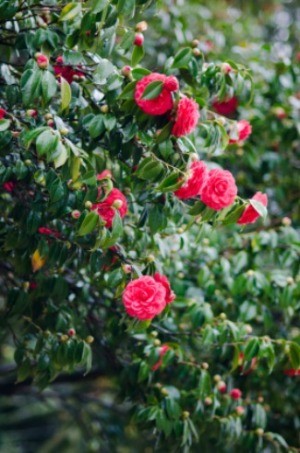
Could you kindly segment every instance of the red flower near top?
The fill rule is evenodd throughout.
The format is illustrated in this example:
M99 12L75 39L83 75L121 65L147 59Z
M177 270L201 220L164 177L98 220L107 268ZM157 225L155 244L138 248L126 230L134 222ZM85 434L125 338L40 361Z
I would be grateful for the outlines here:
M176 112L175 121L172 129L172 133L175 137L179 137L187 135L191 133L196 128L198 121L200 117L199 107L197 103L192 99L187 97L184 97L179 101Z
M6 114L7 113L5 109L1 108L0 109L0 120L4 118Z
M246 120L242 120L237 122L238 138L236 139L230 139L229 142L231 144L237 143L239 141L243 141L247 139L251 133L252 131L252 127L250 123Z
M220 169L214 169L209 172L207 181L202 191L201 198L204 204L205 204L212 209L216 210L220 210L229 206L233 203L237 194L237 189L233 175L229 171Z
M56 65L53 66L55 74L60 81L61 76L62 77L70 84L71 84L74 78L74 76L84 76L84 73L79 70L75 70L72 66L68 65L64 65L62 56L58 56L56 60Z
M208 175L208 170L204 162L200 161L193 161L190 167L188 174L189 174L188 178L182 186L173 193L180 199L187 199L195 197L201 194L203 186L206 182Z
M238 100L234 95L233 97L225 99L225 100L218 102L220 101L215 100L212 104L213 109L218 113L225 116L229 116L236 112L238 105Z
M142 110L149 115L153 115L155 116L162 115L169 111L173 109L173 100L171 92L179 90L179 84L177 80L174 76L167 76L163 74L155 73L151 73L138 81L135 88L134 98L136 103L140 108ZM161 92L156 98L147 100L142 98L145 90L149 84L156 81L160 81L163 82L163 87Z
M246 208L237 222L237 223L242 225L254 223L260 216L260 215L250 203ZM266 207L268 203L268 199L267 195L262 193L263 192L257 192L253 197L252 199L258 201L264 206Z
M159 355L159 359L152 367L152 371L156 371L162 364L163 360L162 360L164 355L165 355L168 350L170 350L170 347L167 345L162 345L160 348Z
M165 283L155 280L154 277L148 276L143 276L130 282L125 289L122 296L122 300L126 311L129 316L136 318L142 321L145 320L150 320L161 313L164 309L170 297L167 293Z
M127 213L128 209L127 202L126 198L120 190L115 188L111 190L111 191L104 201L97 203L93 204L92 209L97 212L100 217L105 221L106 228L111 228L113 223L115 215L117 209L122 219Z
M161 284L162 284L166 291L166 296L165 301L166 299L166 304L168 304L174 301L175 297L176 297L174 292L171 289L171 287L169 281L166 276L163 275L158 273L155 273L153 277L155 281Z

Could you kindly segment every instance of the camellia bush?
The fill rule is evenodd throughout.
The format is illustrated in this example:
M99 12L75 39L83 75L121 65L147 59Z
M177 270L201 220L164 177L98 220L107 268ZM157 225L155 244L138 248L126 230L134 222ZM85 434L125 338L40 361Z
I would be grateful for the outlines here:
M0 446L5 452L100 451L212 451L299 451L299 401L296 382L300 374L299 279L299 235L291 220L299 221L299 210L295 202L297 186L294 176L297 159L296 86L300 71L289 61L273 62L271 48L264 44L265 70L253 71L259 50L258 44L247 54L235 52L234 34L217 49L210 37L203 41L197 30L186 26L197 18L194 1L189 12L184 4L138 0L94 0L73 2L56 0L0 0L0 214L1 349L0 382L2 408ZM225 17L216 17L214 9L205 19L207 35L218 36L214 28L223 23ZM289 145L289 162L282 154ZM209 10L201 5L200 14Z

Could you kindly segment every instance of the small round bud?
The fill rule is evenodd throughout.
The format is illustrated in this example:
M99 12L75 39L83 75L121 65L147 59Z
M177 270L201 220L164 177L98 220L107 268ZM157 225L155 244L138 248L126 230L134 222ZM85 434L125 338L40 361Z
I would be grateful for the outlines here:
M190 416L190 412L187 411L183 411L182 414L182 418L185 419L189 418Z
M28 117L35 118L39 115L38 114L37 110L33 109L28 109L26 112L26 114Z
M119 199L118 199L114 201L112 205L114 208L119 209L122 207L123 203L123 201Z
M191 153L190 156L190 161L194 162L199 160L199 157L197 153Z
M211 243L210 242L208 238L204 238L202 242L203 244L203 245L207 246Z
M91 344L94 342L94 337L90 335L85 339L86 343Z
M85 208L87 209L91 209L93 205L94 204L90 201L86 201L85 204Z
M282 224L285 226L290 226L292 222L290 218L288 217L284 217L282 220Z
M196 47L198 46L200 42L199 41L198 39L194 39L191 44L191 46L195 48Z
M205 370L207 370L209 368L209 364L207 362L203 362L202 364L201 362L201 368Z
M64 136L69 134L69 130L67 128L63 128L59 130L60 134Z
M214 375L213 378L214 382L216 382L216 383L221 381L221 376L219 375Z
M30 283L28 282L24 282L23 284L23 288L26 292L30 287Z
M71 337L75 336L76 332L74 328L70 328L68 331L68 336Z
M55 124L53 120L51 119L47 121L47 125L50 127L54 127Z
M247 334L251 334L253 331L252 326L248 324L247 323L244 327Z
M285 110L281 107L274 107L272 110L272 112L277 118L281 120L282 119L286 118L287 116L287 114Z
M287 283L287 285L291 285L295 283L294 279L292 278L294 277L287 277L286 281Z
M155 256L152 254L150 254L146 259L148 263L151 263L155 261Z
M232 68L230 64L226 63L222 63L221 66L221 71L225 74L229 74L232 70Z
M257 400L258 400L259 403L263 403L264 401L264 397L263 396L259 396Z
M138 23L137 22L135 29L138 32L143 32L147 30L148 29L148 25L146 21L142 21Z
M261 437L262 436L264 435L264 430L261 428L257 428L255 431L256 434Z
M241 157L242 156L244 155L244 150L241 148L239 148L236 150L236 154Z
M121 74L126 77L130 76L131 74L132 69L129 65L125 65L121 70Z
M169 394L167 389L163 387L162 389L161 387L161 394L165 396L168 396Z
M201 52L198 48L194 48L192 51L193 55L196 57L202 56L201 55L202 53Z
M108 105L104 104L106 105L102 105L100 108L100 111L103 113L107 113L109 112L109 108Z
M32 160L30 159L26 159L24 162L24 163L26 166L30 166L32 164Z
M178 91L179 87L179 83L177 78L174 76L169 76L165 79L164 84L164 86L168 91L173 92Z
M181 227L177 229L177 233L180 234L182 234L184 232L184 228Z
M79 210L73 210L71 213L72 218L77 219L80 217L81 213Z
M236 412L238 416L240 416L244 415L245 411L245 410L243 406L237 406L235 409Z
M207 406L211 406L213 402L212 398L208 397L206 397L204 401L204 404Z
M153 343L155 347L156 346L157 347L161 345L161 341L159 339L155 339Z
M226 383L224 381L220 381L219 383L218 381L217 388L220 393L225 393L227 389Z
M41 53L37 53L35 56L37 64L40 69L44 69L48 68L49 64L49 60L47 56Z
M48 113L44 115L45 120L48 120L53 119L53 115L50 113Z
M122 269L125 274L130 274L132 271L132 266L128 264L122 264Z
M226 320L227 318L227 317L225 313L221 313L219 316L221 320Z
M141 33L136 33L134 39L134 45L139 47L143 46L144 40L144 35Z
M151 331L150 334L151 337L156 338L158 336L158 332L156 331Z
M66 334L62 335L61 336L60 338L61 342L65 342L68 341L69 338L68 335L64 335Z
M247 271L246 274L249 278L250 277L254 276L254 271L251 269Z

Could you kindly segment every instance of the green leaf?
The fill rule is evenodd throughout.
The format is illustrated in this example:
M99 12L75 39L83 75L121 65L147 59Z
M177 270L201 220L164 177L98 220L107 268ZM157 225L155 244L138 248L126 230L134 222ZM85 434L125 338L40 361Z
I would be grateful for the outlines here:
M123 232L123 223L119 213L117 209L113 220L112 232L112 236L115 238L122 236Z
M36 141L37 152L39 156L41 156L45 155L48 157L56 150L59 142L59 137L52 131L48 129L41 133L38 137Z
M96 227L99 222L99 218L98 214L93 211L89 212L83 221L79 229L78 234L79 236L83 236L88 234L92 232Z
M246 346L244 354L245 354L245 360L249 361L250 360L258 355L260 346L259 340L257 338L253 338L249 340Z
M162 163L157 161L155 161L151 158L146 158L141 164L137 170L135 174L140 178L145 180L149 180L149 181L157 179L163 172L164 171L164 167Z
M10 126L11 122L10 120L2 119L0 121L0 132L3 132L7 130Z
M174 58L174 60L172 66L174 68L187 68L190 61L192 57L192 51L190 47L186 47L177 52Z
M96 14L102 11L106 6L108 4L108 0L91 0L89 4L90 9L91 7L91 12L95 14Z
M201 373L199 384L198 391L199 398L203 399L204 398L211 392L211 379L209 374L206 370L202 370Z
M182 180L181 182L179 173L175 173L175 172L171 174L160 183L156 190L161 192L165 192L174 191L182 185Z
M132 51L131 65L134 67L141 61L144 55L144 50L143 46L134 46L133 53Z
M245 209L245 205L243 204L244 205L240 205L226 213L225 217L222 219L221 217L224 210L223 209L218 217L218 220L221 220L224 226L225 225L235 224L238 220L242 214Z
M40 94L41 84L42 77L43 71L36 69L30 69L26 71L22 74L21 81L20 80L22 96L24 105L26 106L30 104L33 104Z
M249 200L250 203L260 216L264 219L267 217L267 208L260 202L256 200L252 199Z
M300 367L300 347L297 343L293 342L289 344L289 356L291 364L294 369L299 369Z
M106 59L101 59L94 73L94 82L101 85L105 84L109 76L114 73L115 69L114 65L108 60Z
M163 82L161 81L154 81L147 85L147 86L145 89L141 98L145 100L149 100L154 99L158 97L162 91L163 87Z
M42 79L41 83L42 89L42 96L45 102L47 103L53 98L56 93L57 89L57 81L53 74L49 71L44 71L42 75Z
M90 122L88 127L89 131L90 134L92 138L95 138L99 136L105 131L105 127L104 122L103 115L99 114L100 115L96 115Z
M61 142L59 142L54 156L51 157L51 160L53 160L55 168L58 168L64 165L66 162L69 156L68 150L65 145Z
M135 13L135 4L136 4L135 0L118 0L117 9L119 14L121 14L128 17L129 18L133 18Z
M71 101L72 95L71 88L68 82L62 77L61 78L61 106L62 110L64 110L68 108Z
M74 18L80 14L81 10L81 3L77 2L70 2L72 3L68 3L62 10L59 19L61 21L73 20Z
M142 68L136 68L131 71L131 74L134 80L139 80L144 77L152 73L148 69Z
M148 221L150 230L152 235L153 235L159 231L160 231L167 227L168 220L161 207L157 206L155 206L149 210Z

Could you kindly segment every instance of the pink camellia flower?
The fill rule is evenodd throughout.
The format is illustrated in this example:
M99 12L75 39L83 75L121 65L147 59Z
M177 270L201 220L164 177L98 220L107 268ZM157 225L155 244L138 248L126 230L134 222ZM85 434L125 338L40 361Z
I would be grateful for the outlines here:
M184 97L179 101L176 112L175 121L172 129L172 133L175 137L179 137L187 135L194 131L197 125L198 121L200 117L199 107L197 103L192 99L187 97Z
M250 203L246 208L237 222L238 224L242 225L254 223L260 216L260 215ZM251 198L254 200L259 201L262 205L266 207L268 203L268 199L267 195L262 193L263 192L258 192Z
M237 400L241 398L242 397L242 393L240 389L236 388L235 388L230 391L230 395L233 400Z
M134 98L136 103L140 108L143 111L149 115L153 115L155 116L162 115L169 111L173 109L173 100L171 92L179 90L179 84L177 79L173 76L167 76L163 74L155 73L151 73L138 81L135 88ZM151 83L157 81L163 82L163 87L161 92L156 98L147 100L142 98L144 92L147 86Z
M162 345L160 348L159 355L159 359L152 367L152 371L156 371L162 365L163 361L163 357L170 348L168 345Z
M221 115L228 116L232 115L237 110L238 104L238 99L234 96L221 101L215 100L212 104L213 109L218 113Z
M230 139L229 142L231 144L237 143L237 142L246 140L248 138L252 131L252 127L250 123L246 120L241 120L237 122L238 138L236 139Z
M38 230L39 233L43 235L50 236L52 236L58 238L60 237L60 233L58 231L50 229L51 228L45 227L39 227Z
M4 118L6 114L7 113L5 109L1 108L0 109L0 120Z
M188 178L182 186L173 193L180 199L187 199L192 198L198 195L201 195L202 189L207 179L209 173L207 168L203 161L194 161L190 166L188 173Z
M59 81L62 76L70 85L74 79L74 75L80 77L84 76L84 73L79 70L75 70L72 66L68 65L64 65L63 57L60 56L56 58L56 63L53 67L55 73Z
M150 320L161 313L164 309L166 305L166 300L167 294L165 286L150 276L143 276L130 282L125 289L122 296L122 300L126 311L129 316L136 318L142 321L145 320Z
M168 304L174 301L175 297L176 297L174 292L171 289L171 287L169 281L166 276L163 275L158 273L155 273L153 277L155 281L163 285L166 291L166 299L165 297L166 304Z
M244 415L245 411L245 408L242 406L237 406L235 409L235 410L237 414L237 415L241 416Z
M300 368L298 369L287 369L283 371L284 374L290 377L300 376Z
M49 60L47 56L41 53L38 53L36 57L36 61L38 66L42 69L46 69L49 65Z
M237 187L233 175L229 171L220 169L214 169L209 172L207 181L202 191L201 198L204 204L205 204L212 209L216 210L220 210L229 206L233 203L237 194Z
M15 181L8 181L4 183L3 184L2 186L4 190L10 193L12 193L15 188L17 184Z
M103 180L104 179L110 179L112 178L112 174L111 171L106 169L106 170L103 171L97 175L96 179L99 181Z
M134 45L139 47L143 46L144 40L144 35L141 33L136 33L134 37Z
M120 190L115 188L111 190L111 191L104 201L97 203L93 204L92 209L97 212L100 217L105 221L106 228L111 228L112 226L116 211L117 209L122 219L127 213L128 209L127 202L126 198Z

